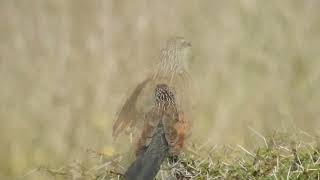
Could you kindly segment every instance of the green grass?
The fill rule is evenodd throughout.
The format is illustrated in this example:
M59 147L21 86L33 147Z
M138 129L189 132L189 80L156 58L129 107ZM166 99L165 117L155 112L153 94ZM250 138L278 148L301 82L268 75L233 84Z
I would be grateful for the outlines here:
M266 138L262 138L265 144L252 149L247 149L240 145L211 146L206 143L202 144L188 144L184 151L178 156L169 157L163 164L157 176L157 180L162 180L170 178L177 179L193 179L197 180L214 179L320 179L320 148L316 138L312 137L306 138L306 135L295 136L277 133L279 134ZM79 178L82 179L123 179L123 175L128 165L129 154L120 154L106 155L89 149L87 152L88 157L87 161L80 161L76 162L56 168L41 167L36 169L25 176L35 176L42 175L48 178L65 179Z

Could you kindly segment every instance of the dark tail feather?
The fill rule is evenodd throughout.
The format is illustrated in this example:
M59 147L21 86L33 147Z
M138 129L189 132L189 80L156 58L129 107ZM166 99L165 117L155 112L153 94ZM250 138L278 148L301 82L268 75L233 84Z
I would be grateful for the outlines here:
M164 130L161 122L159 125L156 132L153 137L151 142L148 148L138 156L137 160L129 167L125 174L125 179L128 180L153 180L157 174L163 161L164 161L168 154L168 144L165 138Z

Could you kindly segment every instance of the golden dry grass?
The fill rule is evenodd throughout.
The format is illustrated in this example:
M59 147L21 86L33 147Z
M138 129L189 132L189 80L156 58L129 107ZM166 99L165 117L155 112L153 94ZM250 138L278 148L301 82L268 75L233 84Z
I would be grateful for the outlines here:
M85 148L100 149L111 147L119 151L126 151L127 143L111 141L111 125L119 108L134 85L143 79L157 57L158 52L169 36L176 35L184 36L193 43L194 56L189 65L189 70L199 90L199 104L195 110L193 137L204 141L208 140L213 144L252 144L252 128L265 135L271 134L275 131L294 132L302 130L314 135L319 135L320 77L320 20L319 1L314 0L254 1L256 0L227 1L205 0L201 1L167 0L152 2L145 0L123 1L109 0L105 1L91 0L66 1L62 0L51 1L1 0L0 5L0 80L1 84L0 93L0 180L20 176L29 170L42 164L54 165L75 159L81 159Z

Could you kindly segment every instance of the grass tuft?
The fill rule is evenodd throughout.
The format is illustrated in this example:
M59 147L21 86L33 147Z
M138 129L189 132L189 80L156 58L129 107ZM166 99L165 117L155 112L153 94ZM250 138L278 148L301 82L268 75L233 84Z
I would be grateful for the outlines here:
M320 149L314 137L308 140L285 134L278 134L264 139L269 143L258 148L251 149L238 145L231 145L211 146L206 144L202 145L192 143L188 144L184 152L177 156L170 156L163 164L156 178L157 180L170 179L193 179L197 180L208 179L320 179ZM31 172L33 173L37 172L56 179L96 179L100 180L107 179L123 179L123 175L128 165L128 161L129 155L112 153L112 156L92 150L87 150L88 157L88 161L76 161L64 166L57 168L41 167Z

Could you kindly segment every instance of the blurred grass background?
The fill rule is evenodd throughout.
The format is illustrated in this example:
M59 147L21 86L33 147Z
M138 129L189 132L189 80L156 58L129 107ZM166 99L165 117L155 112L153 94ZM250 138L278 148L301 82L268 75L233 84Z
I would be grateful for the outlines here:
M132 88L145 77L158 55L159 51L169 36L180 35L191 41L193 45L193 57L189 68L199 92L199 102L195 112L193 137L216 144L233 143L246 144L251 141L248 126L265 135L278 131L291 132L301 130L316 135L320 134L319 108L320 104L320 1L314 0L254 1L256 0L227 1L205 0L201 1L171 0L154 1L140 0L125 1L117 0L80 0L74 1L54 0L0 0L0 103L0 180L20 176L32 168L41 165L53 165L82 157L81 153L85 148L101 149L108 147L122 147L121 142L114 144L111 137L111 126L117 112Z

